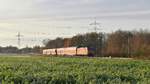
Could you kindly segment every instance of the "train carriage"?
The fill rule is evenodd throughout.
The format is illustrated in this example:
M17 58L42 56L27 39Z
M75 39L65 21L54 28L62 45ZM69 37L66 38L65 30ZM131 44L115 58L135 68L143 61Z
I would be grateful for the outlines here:
M66 49L62 48L57 48L56 51L57 51L57 55L63 56L65 54L64 51Z
M50 49L50 55L57 55L56 49Z
M77 51L77 47L67 47L69 48L64 48L64 55L75 56L77 53L76 49Z
M82 48L77 48L77 55L82 56L88 56L88 48L86 47L80 47Z
M56 49L45 49L44 51L43 49L43 54L46 55L56 55Z
M43 54L46 55L47 55L47 50L43 50Z
M51 49L47 49L43 50L43 54L46 55L53 55L66 56L94 56L95 51L94 48L84 47L68 47L66 48L61 48Z

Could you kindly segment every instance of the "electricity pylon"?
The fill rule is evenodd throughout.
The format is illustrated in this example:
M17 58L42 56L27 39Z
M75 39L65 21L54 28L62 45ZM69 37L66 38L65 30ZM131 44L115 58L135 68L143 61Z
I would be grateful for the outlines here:
M21 37L22 37L24 36L20 34L20 33L19 31L17 35L16 36L18 41L18 45L19 49L21 45Z

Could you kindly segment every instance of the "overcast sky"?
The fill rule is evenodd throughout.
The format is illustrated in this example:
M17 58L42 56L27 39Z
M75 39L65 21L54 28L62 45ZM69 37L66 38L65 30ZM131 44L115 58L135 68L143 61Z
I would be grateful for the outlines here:
M88 24L92 23L94 21L94 17L96 17L97 21L102 24L99 31L107 32L111 32L119 29L126 30L137 30L142 29L140 28L146 29L150 28L150 0L0 0L0 46L14 45L17 46L17 40L16 36L17 32L19 32L23 35L22 40L22 46L40 45L42 44L41 40L46 39L46 38L53 39L59 36L60 37L70 37L79 33L84 33L93 31L92 28L94 28Z

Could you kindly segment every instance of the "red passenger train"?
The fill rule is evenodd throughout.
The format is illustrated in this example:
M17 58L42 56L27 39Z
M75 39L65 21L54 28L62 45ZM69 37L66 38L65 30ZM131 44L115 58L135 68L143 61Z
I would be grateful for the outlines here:
M90 48L86 47L65 47L67 48L62 48L48 49L44 49L43 52L44 55L52 55L65 56L94 56L94 50Z

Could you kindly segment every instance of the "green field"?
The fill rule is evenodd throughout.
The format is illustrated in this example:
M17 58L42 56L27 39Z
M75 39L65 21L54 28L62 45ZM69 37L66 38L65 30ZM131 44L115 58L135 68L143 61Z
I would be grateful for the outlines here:
M0 59L0 82L3 84L150 84L150 61L131 60L125 59L112 59L92 58L81 58L61 57L12 57L6 56L8 57L1 56Z

